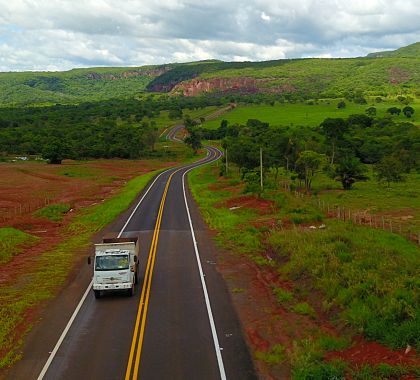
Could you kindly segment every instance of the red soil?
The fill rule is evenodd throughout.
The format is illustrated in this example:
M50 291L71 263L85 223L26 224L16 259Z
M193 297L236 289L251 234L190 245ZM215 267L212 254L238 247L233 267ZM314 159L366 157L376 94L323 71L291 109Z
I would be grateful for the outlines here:
M275 205L273 201L257 198L253 196L248 195L244 195L239 197L230 199L223 203L223 207L232 208L241 208L241 207L254 209L258 210L260 214L272 214L275 209Z
M359 367L365 364L373 365L373 366L384 363L393 366L401 365L406 366L416 366L420 367L420 357L417 356L415 350L411 349L406 353L405 349L393 351L376 342L369 342L360 337L358 337L351 348L338 352L328 353L325 357L326 360L341 359L352 364L354 367Z

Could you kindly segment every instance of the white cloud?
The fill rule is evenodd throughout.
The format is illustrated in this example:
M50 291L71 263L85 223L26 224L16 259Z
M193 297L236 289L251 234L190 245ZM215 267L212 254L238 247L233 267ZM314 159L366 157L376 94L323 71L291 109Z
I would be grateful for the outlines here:
M71 67L107 65L136 65L215 58L226 60L260 60L296 57L359 56L375 50L390 49L420 40L420 8L417 0L293 0L209 0L96 0L0 0L0 70L66 69Z
M261 19L267 22L269 22L271 19L271 17L264 12L261 12Z

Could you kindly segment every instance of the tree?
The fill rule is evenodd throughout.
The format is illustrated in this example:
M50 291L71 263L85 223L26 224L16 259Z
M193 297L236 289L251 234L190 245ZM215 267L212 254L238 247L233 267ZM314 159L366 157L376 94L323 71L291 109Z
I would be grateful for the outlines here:
M368 108L367 107L366 111L365 111L368 116L372 116L370 117L376 116L377 111L375 107L372 106Z
M304 180L306 190L310 191L313 178L320 168L325 159L325 155L312 151L308 150L300 153L298 159L296 163L296 170L300 178Z
M415 110L411 106L408 106L404 107L402 111L407 118L409 118L414 114Z
M347 123L341 118L326 118L320 125L321 131L326 137L327 141L331 143L331 164L334 164L334 160L336 151L336 146L338 141L342 139L345 132L347 131L348 127Z
M184 142L191 147L194 152L194 154L196 154L198 149L202 146L200 137L198 132L193 130L191 130L189 136L185 138Z
M388 108L386 112L392 115L399 115L401 113L401 109L396 107L392 107Z
M354 157L345 157L339 161L335 167L333 172L333 176L336 180L341 182L344 190L349 190L356 181L363 181L369 179L364 173L366 172L365 168L358 158Z
M396 158L391 156L385 156L380 162L376 164L374 168L378 182L387 182L388 187L390 187L391 182L400 182L404 180L403 174L404 170L402 163Z
M339 101L337 105L337 108L340 109L344 109L346 107L346 103L343 101Z
M42 153L42 157L47 160L49 164L61 164L63 159L68 158L68 148L63 141L57 138L52 138L43 148Z

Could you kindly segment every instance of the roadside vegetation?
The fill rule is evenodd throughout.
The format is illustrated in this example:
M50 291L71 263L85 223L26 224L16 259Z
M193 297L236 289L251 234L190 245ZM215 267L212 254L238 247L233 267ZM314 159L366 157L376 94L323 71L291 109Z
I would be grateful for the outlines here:
M3 264L10 260L12 257L18 254L22 251L24 244L28 244L32 243L38 239L36 237L11 227L4 227L0 229L0 264Z
M273 300L277 301L282 313L287 313L288 328L281 331L279 336L265 336L271 343L271 348L267 351L256 350L255 355L257 361L279 368L289 368L295 379L329 378L350 375L354 378L365 378L363 373L375 373L378 379L388 378L380 373L417 373L414 364L380 366L381 360L387 361L378 350L376 358L362 367L345 351L357 346L357 337L361 335L368 341L380 342L385 347L400 352L409 347L418 351L420 347L419 293L418 272L420 251L417 245L398 235L329 218L325 213L315 207L308 197L297 197L292 193L271 188L256 196L245 192L247 188L235 166L227 177L220 177L220 164L194 170L189 176L192 192L207 223L217 232L216 241L224 248L242 256L259 267L261 272L275 273L278 279L272 287ZM325 334L326 319L334 326L333 336L329 327ZM340 353L332 357L327 356L329 352ZM272 202L270 208L263 202ZM245 288L240 294L251 291ZM297 338L295 329L301 332ZM284 349L279 348L280 341ZM260 334L264 336L264 328Z

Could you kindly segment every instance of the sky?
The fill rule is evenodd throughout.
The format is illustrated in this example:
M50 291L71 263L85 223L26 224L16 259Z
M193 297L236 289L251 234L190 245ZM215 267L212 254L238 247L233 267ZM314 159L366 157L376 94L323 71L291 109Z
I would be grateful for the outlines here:
M350 57L363 56L373 51L390 50L420 41L420 0L187 0L0 0L0 71L40 70L45 71L67 70L78 67L113 66L133 66L214 59L229 61L257 61L287 58L318 57Z

